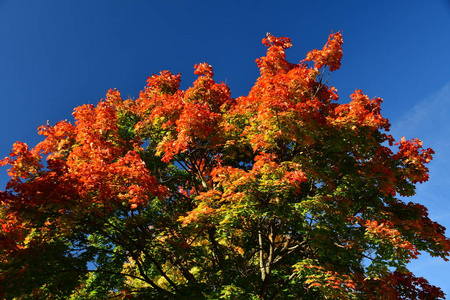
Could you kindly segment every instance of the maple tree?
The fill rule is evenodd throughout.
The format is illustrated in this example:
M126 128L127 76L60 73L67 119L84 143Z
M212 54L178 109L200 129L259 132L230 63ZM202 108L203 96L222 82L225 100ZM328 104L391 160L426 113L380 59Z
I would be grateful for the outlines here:
M303 62L296 64L286 61L285 50L291 47L290 39L268 35L262 41L268 48L266 56L256 60L261 74L247 96L232 99L228 85L214 81L212 67L204 62L195 66L196 81L185 92L179 89L181 76L165 71L149 77L147 85L136 100L123 100L118 90L112 90L96 105L84 105L74 110L75 124L64 121L38 128L44 140L31 150L24 142L15 143L9 157L2 160L2 165L9 165L10 180L0 197L0 293L4 299L368 299L443 299L443 291L407 270L407 263L424 251L447 260L450 250L450 241L445 235L445 228L429 219L425 206L398 198L415 195L415 185L429 180L427 165L434 151L423 148L419 139L395 141L388 133L390 124L380 112L381 98L371 99L358 89L350 96L350 103L339 103L337 89L328 85L325 78L329 72L339 69L342 56L342 34L338 32L331 34L323 49L310 51Z

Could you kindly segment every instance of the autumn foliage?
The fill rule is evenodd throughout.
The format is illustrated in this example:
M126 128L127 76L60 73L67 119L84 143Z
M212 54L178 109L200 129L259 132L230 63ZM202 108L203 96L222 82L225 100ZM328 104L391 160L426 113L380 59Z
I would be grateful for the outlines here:
M429 180L426 164L432 159L433 150L424 148L419 139L395 141L388 133L390 124L381 114L381 98L371 99L358 89L352 94L348 103L338 101L337 88L325 84L329 72L339 69L342 56L342 34L332 33L323 49L310 51L303 62L296 64L286 61L285 50L292 46L289 38L267 35L262 42L268 48L266 56L256 60L261 74L247 96L232 98L228 85L214 81L212 67L204 62L195 66L196 81L185 91L179 89L181 76L165 71L150 77L145 88L136 100L123 100L118 90L112 90L96 105L84 105L73 110L74 123L63 121L38 128L44 140L32 149L22 142L14 143L11 154L0 162L9 166L10 181L0 196L0 294L4 299L444 299L442 291L409 271L407 264L423 251L446 260L450 253L450 241L445 235L445 228L429 219L424 206L398 198L415 195L415 185Z

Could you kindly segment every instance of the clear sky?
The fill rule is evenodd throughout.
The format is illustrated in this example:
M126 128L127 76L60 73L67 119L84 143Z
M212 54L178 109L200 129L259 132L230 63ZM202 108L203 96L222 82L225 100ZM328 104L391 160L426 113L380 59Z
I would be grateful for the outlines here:
M1 103L0 124L2 138L0 142L0 157L7 156L14 142L20 140L33 146L40 140L36 128L48 121L52 124L63 119L72 119L72 108L87 103L96 104L110 88L118 88L124 97L136 98L145 85L148 76L165 69L182 75L182 88L187 88L194 81L193 64L206 61L214 67L216 81L225 81L231 88L233 97L247 94L259 74L254 60L266 53L261 41L267 31L276 36L286 36L292 38L293 46L287 53L289 61L296 63L303 59L308 51L323 46L331 30L344 32L344 55L342 68L331 75L330 83L338 88L341 102L347 102L354 89L361 89L371 97L377 96L383 98L383 115L391 120L394 137L418 137L423 140L425 146L434 148L437 153L431 167L431 181L420 186L417 195L407 201L420 202L429 208L431 218L450 228L450 202L448 197L450 158L449 154L450 144L450 0L369 1L353 0L332 1L272 0L183 1L121 0L0 0L0 99ZM410 266L415 275L423 276L450 295L450 264L424 256ZM7 182L6 169L2 167L0 174L0 190Z

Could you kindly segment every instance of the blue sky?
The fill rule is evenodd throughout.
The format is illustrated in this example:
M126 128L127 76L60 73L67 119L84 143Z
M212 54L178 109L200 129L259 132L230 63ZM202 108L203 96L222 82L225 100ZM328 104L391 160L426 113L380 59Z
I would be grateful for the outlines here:
M124 97L136 98L145 85L147 77L162 70L182 73L182 88L186 88L194 81L193 64L206 61L214 67L216 80L226 82L231 88L233 97L246 95L258 76L255 59L264 55L265 47L260 43L266 32L291 38L294 46L287 53L288 59L295 64L303 59L308 51L323 46L331 30L344 32L344 55L342 68L331 75L330 83L337 87L342 102L348 101L348 97L356 88L361 89L371 97L383 97L383 115L391 120L394 137L418 137L437 152L430 167L431 177L429 182L419 186L417 195L408 201L420 202L429 208L431 218L450 228L450 203L447 199L450 177L449 173L450 125L448 121L450 100L450 0L371 1L349 0L338 1L262 0L194 1L88 0L0 0L0 99L2 106L0 125L2 137L0 141L0 157L7 156L13 143L18 140L33 146L41 139L36 133L36 128L48 121L52 124L63 119L71 119L72 108L87 103L97 103L111 87L119 89ZM450 284L448 279L450 264L423 256L410 267L417 275L427 277L431 283L440 286L450 296ZM0 171L0 190L7 183L6 168Z

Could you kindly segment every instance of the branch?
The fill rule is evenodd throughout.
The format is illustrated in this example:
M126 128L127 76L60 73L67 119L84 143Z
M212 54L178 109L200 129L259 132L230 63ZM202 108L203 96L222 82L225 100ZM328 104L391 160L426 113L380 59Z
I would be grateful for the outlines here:
M261 277L263 281L264 281L266 277L266 273L264 259L263 242L261 230L259 228L258 233L259 251L259 255L260 267Z
M261 262L264 267L264 276L260 291L260 296L264 299L266 298L267 290L270 282L269 280L271 272L271 268L273 263L274 245L274 239L273 241L274 233L274 225L272 220L270 221L269 222L269 232L268 236L269 244L269 251L268 256L265 262L264 263L261 259L260 264L261 267ZM259 231L260 246L262 249L262 235ZM260 254L260 260L261 258L261 252Z
M61 271L62 272L78 272L99 273L103 273L115 275L120 275L124 276L143 281L150 284L150 285L158 291L162 293L167 295L174 296L174 294L173 294L168 291L164 289L163 289L157 285L151 280L137 276L125 273L119 272L115 272L107 270L98 269L94 270L82 270L70 269L66 269Z
M216 229L214 226L212 226L207 229L208 235L209 240L213 248L213 259L215 259L216 260L219 267L222 268L223 268L223 261L224 261L222 252L221 251L215 237Z

